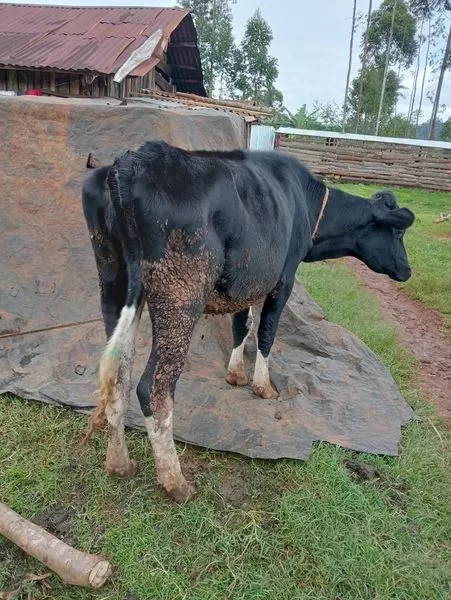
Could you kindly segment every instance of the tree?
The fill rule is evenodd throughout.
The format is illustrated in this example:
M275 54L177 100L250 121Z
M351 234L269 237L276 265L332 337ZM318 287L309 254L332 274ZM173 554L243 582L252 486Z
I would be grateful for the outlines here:
M313 109L310 113L305 103L294 113L290 112L285 106L282 110L283 120L282 126L290 127L298 129L322 129L321 123L317 118L317 110Z
M313 110L315 111L316 115L322 126L321 128L325 130L332 131L340 131L342 123L341 122L341 113L340 108L338 104L334 102L321 103L316 100L313 105Z
M441 141L451 142L451 118L448 118L444 123L441 129L440 135L439 138Z
M311 111L308 110L306 104L303 104L297 111L293 113L284 107L275 111L271 118L266 120L265 123L273 125L275 127L290 127L300 129L339 131L341 130L342 112L338 104L329 102L324 104L315 101Z
M353 5L353 14L352 19L350 41L349 56L347 76L346 80L345 93L343 107L342 132L345 132L345 127L347 115L347 102L349 86L352 63L353 45L355 29L356 15L356 0L354 0Z
M445 19L445 14L451 11L451 4L450 0L410 0L411 9L415 15L421 16L430 20L434 19L435 38L446 36ZM428 139L434 138L434 132L436 123L444 77L446 70L451 67L451 23L448 31L447 40L440 62L439 76L435 93L433 97L433 105L428 134ZM429 38L428 51L430 46L430 40Z
M209 96L213 95L215 86L219 85L220 94L231 68L232 58L235 45L232 30L232 15L230 5L237 0L180 0L180 5L192 10L198 36L198 44L202 62L205 88Z
M412 11L414 15L419 16L423 16L427 18L431 17L433 13L438 12L443 12L446 10L451 10L451 5L450 0L410 0L409 4Z
M269 54L269 46L273 38L271 27L262 16L258 8L254 14L247 22L244 36L239 48L235 48L233 61L232 84L238 92L241 99L248 100L253 100L258 104L272 104L276 101L281 102L282 96L276 89L274 84L278 76L278 60Z
M352 81L349 97L349 106L351 110L351 125L357 114L357 106L359 102L360 88L362 86L363 92L360 103L359 127L361 132L369 134L374 132L380 101L380 93L384 72L380 67L372 65ZM391 69L387 71L385 90L380 118L381 123L387 121L394 111L401 88L401 84L396 72Z
M425 18L423 15L421 19L421 24L419 36L418 41L418 49L417 53L416 64L414 74L414 79L409 102L408 118L409 122L411 121L415 104L415 100L419 75L421 54L423 43L425 41L425 37L423 35L423 31Z
M366 133L373 133L376 128L377 134L381 126L395 111L397 99L400 93L401 67L411 66L417 46L416 37L416 20L409 11L405 0L384 0L376 11L371 12L372 2L369 3L367 22L363 40L363 50L361 56L362 65L358 77L354 79L350 87L349 99L350 115L350 122L358 132L361 127L363 117L363 127ZM394 66L398 66L398 74L393 70Z
M390 117L384 122L382 124L380 129L380 133L382 136L395 137L416 138L416 127L407 118L402 115L396 115Z
M391 65L400 64L405 67L409 67L412 63L415 56L417 47L416 34L416 20L409 10L405 0L383 0L380 8L372 13L368 34L368 46L370 58L375 64L383 68L388 51Z
M380 98L378 112L375 129L375 135L378 136L381 118L385 91L391 54L392 50L392 43L394 28L395 19L398 0L395 0L392 9L392 13L390 25L389 35L387 45L385 53L385 61L384 72L382 82Z
M431 21L429 17L428 24L428 29L427 46L424 65L420 95L419 103L418 108L416 112L416 116L415 123L416 129L418 129L419 119L421 115L422 102L423 100L427 66L428 66L430 48L431 44L432 33L431 26Z
M364 37L363 45L362 62L360 78L359 89L357 104L356 108L355 129L357 134L359 126L360 125L361 107L363 91L364 74L366 69L368 53L368 34L372 11L372 0L369 0L369 3L367 15L367 22Z
M451 24L450 24L446 47L444 51L437 88L435 94L434 102L430 122L428 134L428 139L432 139L434 135L435 126L436 122L440 99L445 72L451 65Z
M417 130L417 137L420 139L427 139L428 135L429 125L429 121L426 121L419 124ZM444 125L444 120L443 122L439 117L436 122L435 134L436 139L440 139L442 129Z

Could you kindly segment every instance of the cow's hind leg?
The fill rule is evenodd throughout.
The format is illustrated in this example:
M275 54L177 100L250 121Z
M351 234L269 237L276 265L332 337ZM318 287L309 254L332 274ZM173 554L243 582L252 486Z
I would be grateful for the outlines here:
M102 314L108 343L101 360L99 373L100 385L97 401L97 406L90 420L90 424L85 440L89 439L93 430L101 426L106 418L108 422L108 444L106 462L106 469L109 474L121 476L132 476L136 469L136 463L130 459L125 439L124 418L129 402L131 387L131 373L134 355L134 341L141 310L135 306L124 306L127 293L127 273L120 243L117 237L113 236L106 226L103 211L99 208L95 214L95 222L90 215L90 236L98 271Z
M133 476L136 470L136 462L130 459L125 437L124 416L129 404L131 387L131 377L134 355L136 329L139 323L143 302L139 306L133 305L124 305L116 327L108 342L100 363L99 376L99 389L96 408L91 417L85 441L89 439L93 431L101 426L106 419L108 423L108 443L106 461L107 474L127 477Z
M294 276L287 281L282 281L272 293L267 296L262 310L258 332L258 345L257 354L253 377L252 386L254 393L263 398L268 399L278 397L278 393L272 386L269 374L268 363L269 356L283 309L291 293L294 283Z
M186 480L182 473L173 437L173 408L175 387L183 368L194 327L201 313L201 307L192 306L192 310L179 310L171 298L167 298L166 304L150 310L153 328L152 350L148 363L136 390L144 416L146 428L152 447L159 484L178 502L183 503L189 500L194 494L194 489Z
M101 389L100 393L109 395L105 401L105 413L108 423L108 443L106 461L106 469L109 475L128 477L133 476L136 470L136 461L130 459L125 437L124 417L130 400L132 370L135 351L135 337L141 314L143 302L138 308L127 306L123 308L118 325L106 349L106 354L102 360L100 373ZM111 388L113 381L116 360L118 361L113 391ZM117 334L117 344L114 339Z
M166 257L161 262L144 265L143 278L148 307L152 323L152 350L145 370L138 385L137 392L145 420L145 424L153 450L158 482L176 501L183 503L189 500L194 493L194 489L186 480L182 473L173 437L173 408L175 387L183 368L194 327L203 311L206 274L206 258L186 248L181 243L174 253L170 246Z
M228 365L226 381L232 385L243 386L247 384L248 380L245 369L244 360L244 350L247 339L251 332L253 324L252 315L252 310L248 308L234 315L232 324L233 336L233 350Z

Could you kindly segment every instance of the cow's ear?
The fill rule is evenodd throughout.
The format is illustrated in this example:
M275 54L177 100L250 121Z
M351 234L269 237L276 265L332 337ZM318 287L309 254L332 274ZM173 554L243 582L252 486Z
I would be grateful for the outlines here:
M413 212L406 208L395 208L397 209L383 211L377 210L374 211L374 217L376 221L382 224L403 230L411 226L415 220L415 216Z

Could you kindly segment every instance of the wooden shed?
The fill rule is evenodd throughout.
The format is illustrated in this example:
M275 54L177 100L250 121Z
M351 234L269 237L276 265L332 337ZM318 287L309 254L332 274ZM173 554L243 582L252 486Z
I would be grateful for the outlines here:
M295 155L301 160L316 174L330 181L345 182L375 183L386 186L402 186L444 191L451 191L451 143L425 140L369 136L365 135L289 128L281 127L277 132L280 139L278 149Z
M145 87L170 92L180 91L206 96L195 27L189 10L181 8L71 7L39 5L20 5L0 4L0 90L21 94L36 90L65 96L122 97ZM129 73L120 85L112 80L124 63L140 54L144 58ZM146 42L157 34L156 46L146 55Z

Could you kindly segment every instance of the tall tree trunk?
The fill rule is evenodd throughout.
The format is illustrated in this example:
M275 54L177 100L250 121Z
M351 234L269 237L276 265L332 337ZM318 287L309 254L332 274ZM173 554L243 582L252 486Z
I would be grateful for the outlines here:
M412 119L415 102L416 93L419 73L420 65L421 50L423 43L423 38L422 34L424 25L424 18L423 16L421 23L418 52L413 85L410 98L409 107L408 117L409 126Z
M215 76L214 60L215 50L213 44L211 48L211 53L208 72L208 96L212 98L214 94ZM212 21L213 29L216 30L217 26L217 21L216 0L213 0L212 5L211 19Z
M429 125L428 138L430 141L433 137L437 116L444 76L446 70L449 65L451 56L451 25L450 25L447 42L443 58L438 82L433 106L432 113Z
M404 50L405 41L406 33L406 26L403 31L403 33L401 49L402 53ZM399 101L399 97L398 96L394 109L394 117L398 116L397 115L398 105ZM401 70L402 66L400 61L398 67L398 71L397 75L398 77L398 81L400 81L401 74ZM394 127L393 134L395 137L397 132L396 125L396 120L395 122L395 126Z
M346 83L344 101L343 108L342 131L345 132L346 119L347 109L347 103L349 86L352 63L353 45L355 28L356 8L357 0L354 0L353 7L353 11L351 31L350 42L348 67Z
M426 72L428 64L429 56L431 41L431 22L429 17L428 26L428 41L425 58L424 68L423 72L421 89L419 103L416 116L416 120L415 124L416 130L416 135L418 135L418 128L420 115L421 111L424 92L425 80L426 76Z
M361 109L363 93L363 88L364 76L366 67L368 50L368 34L371 17L372 9L372 0L369 0L366 29L364 39L364 44L362 60L362 64L360 78L359 93L356 114L356 133L358 133L358 129L360 124L361 113Z
M392 13L392 17L387 48L386 52L386 56L384 72L381 92L379 106L378 114L376 123L375 134L377 136L379 132L380 123L383 105L387 77L390 59L390 54L392 42L395 15L397 6L398 0L395 0Z

